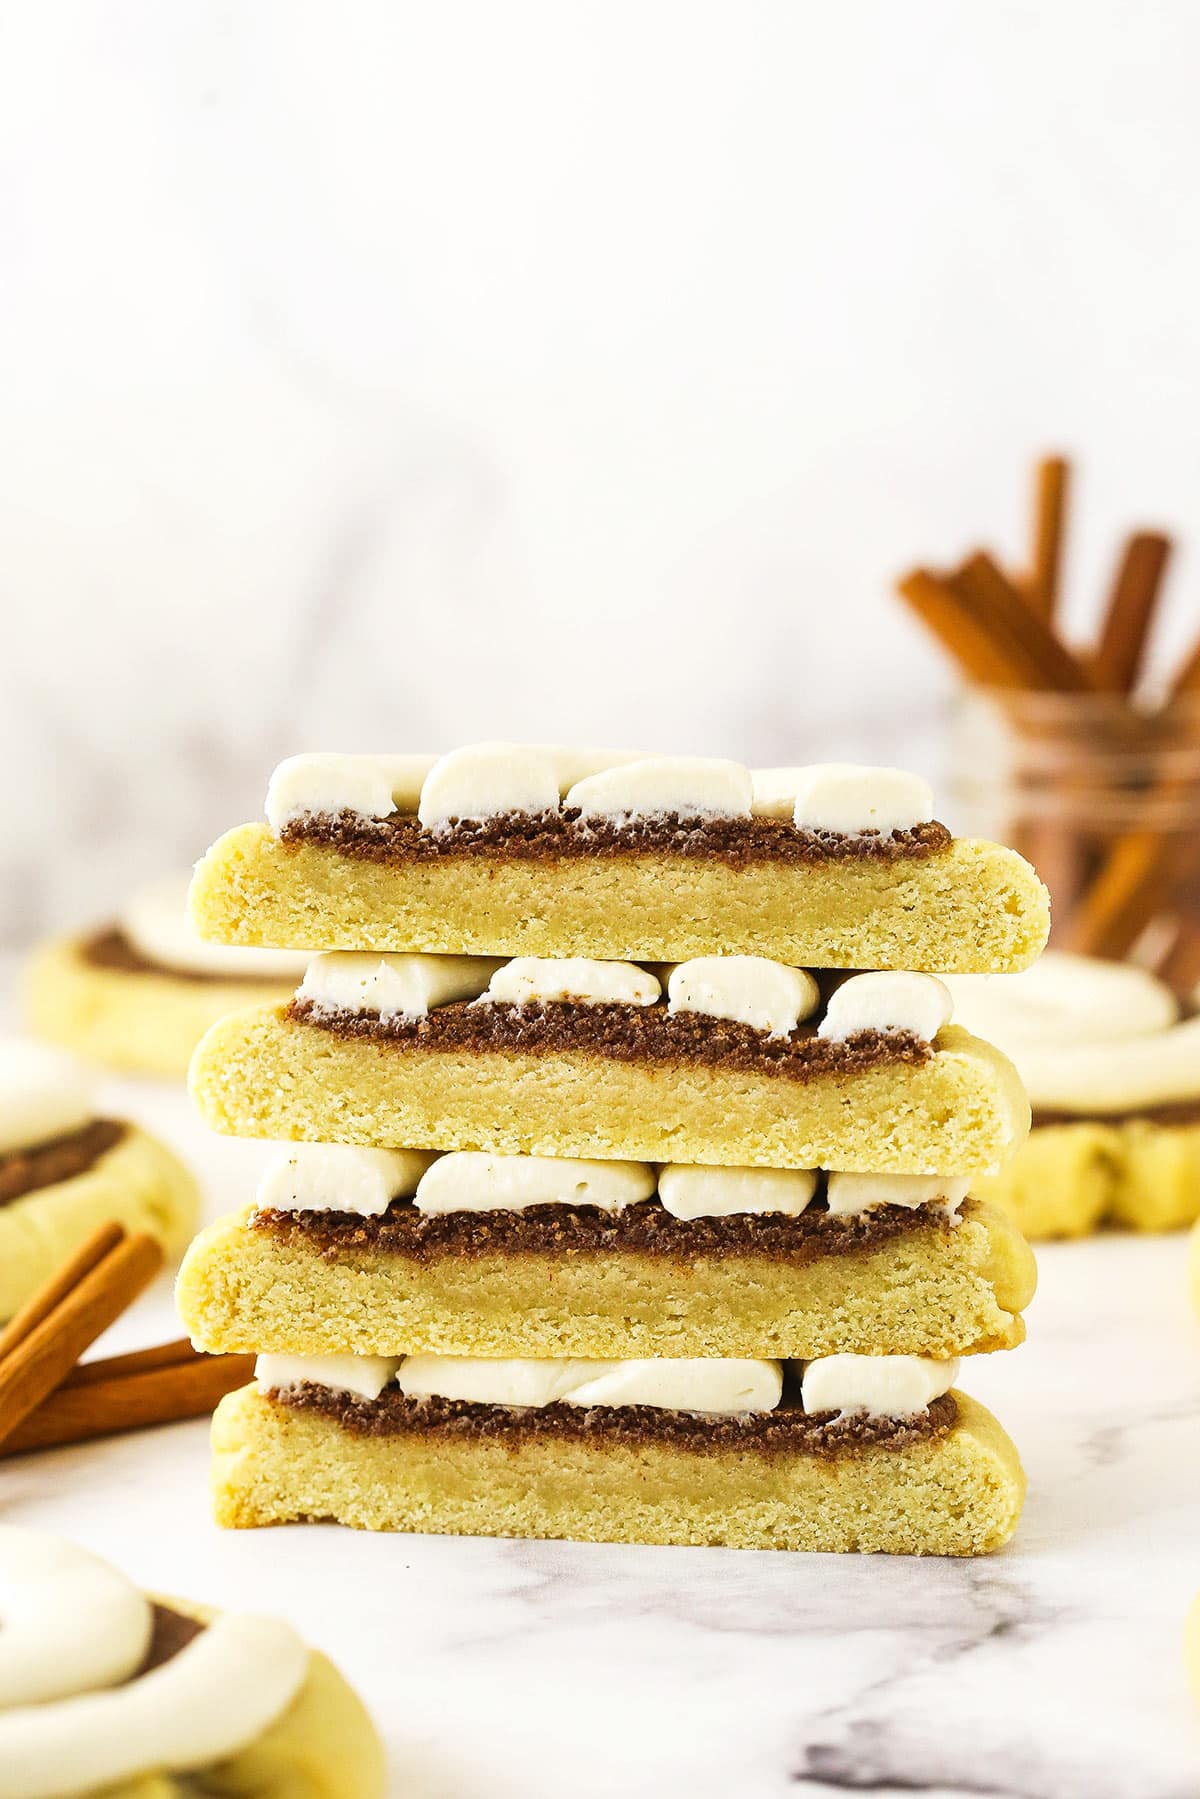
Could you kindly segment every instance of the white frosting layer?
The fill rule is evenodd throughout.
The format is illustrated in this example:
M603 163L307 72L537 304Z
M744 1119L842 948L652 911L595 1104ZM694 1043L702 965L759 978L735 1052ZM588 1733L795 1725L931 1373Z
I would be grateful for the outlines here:
M700 1013L739 1022L773 1036L788 1035L815 1010L820 997L817 982L808 971L756 956L705 956L674 965L667 986L669 1011Z
M334 1211L377 1217L386 1211L393 1198L412 1196L433 1159L433 1152L361 1148L349 1145L321 1143L301 1143L282 1146L264 1170L257 1189L256 1202L260 1209Z
M836 988L816 1031L819 1038L840 1042L860 1032L871 1030L887 1033L909 1032L930 1043L951 1018L952 1006L950 994L944 983L932 975L897 971L855 974Z
M136 892L117 919L124 937L144 957L172 969L209 975L227 975L232 979L295 979L303 974L310 956L304 951L256 949L207 942L196 935L188 911L188 877L171 874Z
M944 978L953 998L956 1018L965 1028L1013 1055L1020 1047L1071 1047L1103 1041L1113 1043L1161 1033L1177 1023L1180 1008L1169 987L1150 973L1130 964L1048 950L1028 970L1008 975L952 975Z
M284 1389L306 1383L356 1395L369 1400L376 1399L393 1378L399 1365L400 1358L352 1354L307 1356L260 1354L256 1359L255 1379L262 1390Z
M465 1151L445 1154L432 1163L416 1188L416 1205L423 1213L440 1214L462 1211L521 1210L532 1205L559 1203L595 1206L612 1214L652 1196L655 1190L655 1173L649 1164L627 1161L607 1161Z
M11 1526L0 1526L0 1708L45 1703L83 1690L114 1685L127 1679L143 1661L152 1636L152 1611L147 1598L117 1570L79 1546L38 1532ZM0 1721L0 1756L3 1760L3 1725Z
M343 754L315 752L293 756L280 763L270 779L265 806L268 822L277 833L297 817L345 812L366 818L386 818L396 811L416 813L423 782L437 759L428 755Z
M834 1215L854 1215L885 1205L895 1205L911 1209L941 1203L949 1216L954 1216L970 1191L969 1177L830 1172L827 1183L827 1202L829 1212Z
M1200 1018L1194 1018L1169 1030L1113 1044L1101 1042L1069 1049L1029 1048L1016 1050L1013 1057L1035 1107L1058 1109L1080 1114L1121 1112L1200 1098Z
M117 1570L72 1543L25 1529L0 1526L0 1799L54 1799L134 1780L143 1774L194 1770L211 1766L252 1743L286 1710L306 1677L310 1652L292 1630L282 1623L249 1617L219 1616L163 1666L135 1677L150 1645L154 1617L149 1599Z
M293 1700L307 1674L310 1654L301 1639L283 1622L242 1615L219 1616L167 1663L139 1678L112 1689L80 1693L52 1704L23 1707L0 1715L0 1799L63 1799L64 1795L89 1792L154 1771L184 1772L204 1768L238 1752L263 1734Z
M492 957L334 951L317 955L310 962L296 996L322 1009L390 1017L423 1018L430 1009L458 1000L475 999L484 989L499 963Z
M753 781L749 770L734 761L696 757L662 756L650 757L600 772L576 783L565 796L568 807L577 808L584 818L632 819L674 814L686 817L750 817Z
M617 1003L643 1006L655 1003L662 996L658 978L632 962L595 960L584 958L552 958L520 957L507 962L493 973L484 996L488 1001L518 1005L542 1002L585 1004Z
M1178 1004L1169 989L1152 975L1130 965L1049 951L1031 969L1015 975L947 977L957 1014L966 1028L995 1043L1014 1060L1034 1106L1084 1115L1127 1110L1200 1098L1200 1031L1194 1021L1178 1024Z
M802 1378L802 1403L808 1414L832 1412L841 1416L856 1415L900 1419L915 1416L927 1410L930 1403L951 1388L959 1371L958 1359L937 1360L920 1356L837 1354L806 1362Z
M796 1216L804 1211L814 1196L817 1175L811 1171L742 1167L719 1167L671 1164L662 1169L657 1186L661 1203L673 1216L685 1220L750 1213L766 1213Z
M886 836L932 820L934 811L933 790L923 778L899 769L841 764L824 764L793 770L793 821L799 829L852 836L874 831ZM765 795L777 794L786 771L771 771L771 782L764 786Z
M402 1392L411 1397L439 1397L506 1406L543 1406L560 1401L578 1405L655 1406L684 1411L724 1415L771 1410L778 1404L782 1388L782 1366L779 1362L720 1358L694 1359L653 1358L629 1361L461 1358L414 1354L403 1361L396 1380Z
M44 1046L16 1039L0 1039L0 1155L27 1148L80 1129L94 1117L92 1080L70 1058Z
M833 764L751 771L739 762L713 758L661 756L543 744L488 743L464 746L442 757L310 753L289 758L276 769L268 789L266 815L276 832L299 817L346 812L366 818L386 818L397 810L416 815L428 829L444 827L451 818L477 820L509 813L535 813L556 808L562 799L585 816L624 819L679 814L684 816L792 818L801 829L851 836L908 829L933 819L933 795L926 781L902 770Z

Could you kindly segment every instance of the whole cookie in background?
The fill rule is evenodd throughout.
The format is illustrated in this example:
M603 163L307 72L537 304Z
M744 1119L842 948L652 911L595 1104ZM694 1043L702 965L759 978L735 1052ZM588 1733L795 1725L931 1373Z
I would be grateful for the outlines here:
M1031 968L1015 975L947 977L958 1023L1001 1048L1016 1063L1033 1105L1033 1128L1026 1143L1002 1174L977 1184L977 1192L1010 1207L1026 1237L1076 1237L1108 1225L1153 1232L1178 1229L1200 1218L1200 1016L1181 1021L1179 1004L1167 985L1132 965L1049 951Z
M287 999L309 960L303 952L238 948L202 942L191 927L187 911L187 875L167 876L135 894L117 921L88 933L50 940L35 949L23 980L25 1017L30 1031L118 1071L183 1077L196 1043L218 1017L244 1006Z
M212 1799L253 1793L257 1799L380 1799L385 1789L383 1748L360 1700L336 1669L282 1621L206 1609L189 1602L148 1596L111 1565L70 1542L29 1529L0 1526L0 1799L178 1799L201 1790Z
M90 1078L70 1058L36 1043L0 1038L0 1320L10 1317L96 1227L111 1220L131 1231L146 1231L161 1241L168 1254L179 1253L196 1227L200 1191L192 1175L171 1149L133 1123L96 1115Z

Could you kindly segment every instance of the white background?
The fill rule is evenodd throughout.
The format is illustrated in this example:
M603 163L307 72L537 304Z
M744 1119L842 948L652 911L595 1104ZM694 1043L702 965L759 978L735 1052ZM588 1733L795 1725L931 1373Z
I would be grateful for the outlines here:
M423 748L505 733L733 753L750 760L883 754L938 773L948 670L889 593L892 576L918 558L949 558L982 538L1017 554L1030 456L1061 444L1085 459L1071 606L1086 616L1123 528L1159 520L1190 535L1200 462L1197 332L1200 9L1188 4L745 3L464 4L7 0L0 11L0 748L7 777L0 865L0 923L9 940L108 908L134 878L192 858L223 825L258 812L269 765L297 746ZM1195 629L1194 560L1177 562L1164 652Z

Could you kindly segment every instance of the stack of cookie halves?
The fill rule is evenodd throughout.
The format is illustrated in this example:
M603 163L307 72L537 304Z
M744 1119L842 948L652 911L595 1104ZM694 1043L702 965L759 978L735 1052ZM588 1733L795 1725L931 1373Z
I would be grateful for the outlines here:
M267 822L229 832L197 868L191 903L200 934L228 944L320 947L290 1005L261 1005L217 1023L197 1049L190 1081L202 1115L218 1131L279 1141L253 1204L198 1237L179 1277L181 1315L200 1348L259 1353L256 1383L224 1399L214 1422L216 1515L229 1526L328 1518L367 1528L792 1549L974 1554L998 1548L1016 1528L1025 1486L1016 1451L993 1417L955 1387L960 1358L1018 1345L1035 1280L1032 1256L1010 1217L972 1196L972 1178L1001 1168L1028 1131L1029 1105L1005 1057L953 1025L941 971L1013 971L1037 956L1049 927L1046 894L1029 866L1007 849L950 836L923 781L904 772L836 764L753 772L733 762L485 744L434 757L301 755L280 765L267 792Z

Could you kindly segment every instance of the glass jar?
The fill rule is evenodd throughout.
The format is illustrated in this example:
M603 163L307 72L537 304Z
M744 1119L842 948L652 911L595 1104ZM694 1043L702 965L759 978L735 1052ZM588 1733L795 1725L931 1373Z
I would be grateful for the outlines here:
M1130 957L1160 972L1178 991L1190 994L1200 980L1200 699L1193 697L1154 711L1135 709L1123 695L977 690L962 696L954 722L949 793L955 805L954 829L1010 843L1035 864L1050 890L1053 904L1052 942L1059 947L1108 957Z

